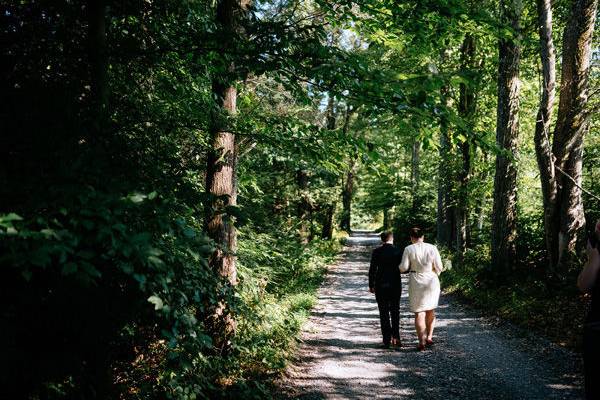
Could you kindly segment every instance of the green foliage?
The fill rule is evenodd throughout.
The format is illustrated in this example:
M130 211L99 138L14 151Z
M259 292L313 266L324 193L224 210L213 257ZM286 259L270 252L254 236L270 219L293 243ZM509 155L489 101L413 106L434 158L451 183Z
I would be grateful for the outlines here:
M489 245L481 245L472 249L468 249L461 264L454 263L453 268L441 274L441 284L445 291L454 295L492 316L498 317L516 324L525 330L544 336L563 346L578 349L581 345L581 332L585 315L586 303L574 284L574 276L559 284L548 281L539 265L527 263L527 253L519 255L525 261L511 274L498 278L490 268L490 252ZM447 250L443 249L441 258L453 260L454 256ZM535 261L535 255L531 255L531 262Z
M449 288L516 321L562 296L577 304L571 283L577 271L564 271L556 289L544 282L539 185L532 139L538 95L535 7L528 3L524 12L522 123L519 187L519 272L499 284L489 267L489 226L495 147L497 39L515 34L498 23L494 2L436 1L256 1L234 30L222 25L217 18L217 1L110 2L103 15L106 48L92 40L89 9L70 2L10 1L3 8L0 34L3 40L0 91L0 163L0 301L5 305L0 314L0 352L6 361L0 368L0 389L32 398L269 398L269 380L281 371L289 359L300 327L315 299L315 291L340 244L318 239L329 223L340 215L340 191L347 174L356 166L354 226L381 226L383 211L403 244L410 225L422 225L430 239L435 235L437 188L442 179L455 182L461 165L459 146L468 143L469 181L460 193L469 218L467 253L462 264L443 276ZM207 266L216 246L204 233L206 157L216 126L224 126L236 134L238 206L225 208L223 218L239 227L239 285L234 287ZM214 349L204 321L220 304L232 311L238 325L229 354L220 354ZM597 193L599 187L597 134L587 136L584 187ZM214 86L235 81L238 113L228 116L214 100ZM449 176L438 176L441 125L448 129ZM458 110L461 88L476 92L476 115L464 116ZM459 47L468 33L478 44L472 65L464 65ZM598 203L586 196L587 220L600 218ZM563 26L569 8L561 2L556 5L557 27ZM410 157L414 143L423 145L418 161ZM593 115L592 133L597 131L597 115ZM566 327L558 312L550 315ZM417 164L420 178L410 176ZM535 322L545 330L547 320Z
M296 335L316 299L316 290L322 281L326 267L334 258L341 247L334 241L313 241L307 246L301 246L292 232L280 232L276 235L243 233L245 239L239 251L240 261L240 295L242 299L242 317L239 322L239 337L236 345L240 355L240 362L245 365L240 371L257 375L267 375L280 372L291 355Z
M209 348L211 343L200 320L206 308L220 299L210 288L218 287L218 282L208 267L207 258L213 250L213 245L202 232L193 211L153 192L148 194L136 193L120 196L93 189L76 187L72 202L63 204L55 211L46 210L42 216L24 218L11 214L1 217L0 263L5 270L3 297L13 298L2 316L8 324L3 333L6 358L34 366L39 364L39 359L60 350L51 344L58 334L67 348L58 347L75 355L72 360L58 358L54 369L37 373L78 374L78 362L91 362L83 353L107 351L106 346L123 339L120 332L135 331L137 326L153 321L155 333L164 340L170 355L162 375L171 383L178 379L171 374L191 362L190 357ZM71 325L71 330L46 331L46 337L26 352L19 346L11 346L26 339L20 336L23 325L32 326L51 322ZM82 336L73 344L74 339L87 329L91 329L95 336ZM36 307L49 310L40 322ZM145 340L149 338L139 337L132 340ZM108 365L96 365L104 369Z

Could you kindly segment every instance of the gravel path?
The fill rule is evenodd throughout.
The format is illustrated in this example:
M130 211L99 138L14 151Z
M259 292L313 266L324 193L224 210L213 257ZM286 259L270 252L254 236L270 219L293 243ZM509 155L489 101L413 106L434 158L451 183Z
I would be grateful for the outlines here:
M321 289L318 304L305 328L296 363L290 367L282 386L285 397L307 399L357 399L374 398L399 399L582 399L580 361L575 355L544 340L533 340L515 327L492 322L448 297L441 295L434 349L416 352L416 339L406 296L407 285L404 281L401 308L401 338L404 346L399 351L379 349L381 341L377 307L374 296L367 292L367 274L370 251L379 241L375 234L358 232L350 237L339 264L331 268L327 282Z

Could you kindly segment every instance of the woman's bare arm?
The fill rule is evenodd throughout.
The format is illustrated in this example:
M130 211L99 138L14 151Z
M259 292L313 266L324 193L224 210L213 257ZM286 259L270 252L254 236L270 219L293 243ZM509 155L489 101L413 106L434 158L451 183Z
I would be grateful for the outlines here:
M443 265L440 254L436 246L433 247L434 252L433 269L435 273L439 276L443 270Z
M410 264L409 253L408 248L407 246L404 250L401 262L399 266L400 272L405 272L409 270Z

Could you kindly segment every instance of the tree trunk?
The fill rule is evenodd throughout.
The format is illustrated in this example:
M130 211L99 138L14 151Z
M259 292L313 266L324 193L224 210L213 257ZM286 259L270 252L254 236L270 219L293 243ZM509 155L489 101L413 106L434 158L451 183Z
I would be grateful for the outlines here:
M554 101L555 75L555 53L552 41L552 13L550 0L538 0L538 11L541 58L544 78L535 136L536 152L542 186L544 202L544 224L549 274L553 276L570 262L569 255L575 250L578 235L585 222L580 188L582 171L583 141L588 128L588 116L586 110L588 99L588 81L591 47L597 8L597 0L575 0L572 4L571 14L563 35L562 73L558 114L551 145L549 136L551 111ZM561 170L569 176L565 176Z
M335 204L327 204L324 213L324 217L321 235L321 239L331 240L333 237L333 220L335 209Z
M556 249L559 249L555 234L558 230L555 220L554 204L556 203L556 179L553 164L553 156L550 141L551 118L555 100L556 74L556 55L552 36L553 34L551 0L537 0L539 36L540 40L540 54L542 67L543 81L541 91L541 99L537 115L534 138L537 159L540 175L543 199L544 219L544 233L548 259L549 271L553 271L557 263Z
M468 186L471 175L471 139L470 126L463 131L465 139L459 146L461 158L461 164L458 175L457 205L455 209L456 239L456 250L460 261L467 247L468 231L468 208L469 204L468 199ZM459 96L458 113L468 126L471 121L476 109L474 85L471 81L469 84L461 83ZM465 73L473 70L476 46L474 38L471 34L467 34L461 47L461 68Z
M328 103L326 113L326 126L328 130L334 130L336 125L336 115L335 110L334 97L332 93L328 93Z
M412 200L412 205L413 217L418 210L420 206L419 188L420 182L420 165L421 141L414 141L412 146L411 161L411 178Z
M452 167L455 154L450 142L449 122L445 114L441 117L440 124L440 143L439 152L440 160L438 166L438 192L437 215L437 236L436 240L438 244L451 248L454 246L455 228L454 218L455 216L455 200L453 194L453 184L454 168ZM449 90L448 86L444 86L441 90L441 96L446 108L450 107L449 96Z
M390 229L391 227L390 209L389 208L385 208L383 211L383 230L386 231Z
M297 171L296 176L296 180L299 192L300 200L298 206L298 216L300 223L299 232L300 238L302 243L307 244L310 238L310 220L309 215L311 211L311 206L308 191L308 174L306 170L302 169Z
M322 221L321 238L330 240L333 236L333 218L335 209L335 205L333 201L331 201L323 205L322 210ZM328 98L328 102L326 118L326 124L328 130L336 130L336 121L335 100L333 95L330 91Z
M345 175L345 179L342 180L343 187L342 188L342 204L343 208L340 223L340 228L349 233L351 232L351 222L352 200L354 192L354 181L357 165L356 159L358 154L354 153L348 163L348 169ZM346 135L349 128L349 122L351 117L352 111L348 105L346 112L343 130Z
M491 254L492 264L495 269L504 272L510 271L516 258L517 214L517 168L516 161L518 154L519 116L519 103L520 85L519 78L521 29L520 22L522 10L521 0L502 0L500 3L502 23L511 26L514 36L510 38L501 38L499 42L498 89L496 143L502 152L497 155L494 184L494 198L492 218L491 243Z
M349 167L345 178L343 182L342 201L343 207L340 225L341 229L349 233L351 232L351 220L352 202L352 198L354 191L354 176L356 168L356 163L353 158L349 163Z
M476 225L475 229L478 233L478 235L481 235L485 219L485 206L487 198L486 198L485 194L481 194L476 201L476 205L475 214L477 217ZM489 158L488 151L480 149L482 153L481 163L487 166ZM489 172L487 168L482 173L480 177L480 182L487 182L489 177Z
M236 80L234 63L227 62L220 76L213 78L212 90L216 105L211 117L211 136L210 147L207 158L206 186L209 202L206 208L205 224L208 236L215 241L217 248L208 262L212 269L232 286L237 285L237 275L235 254L237 234L234 224L234 217L228 213L228 207L235 206L237 197L236 169L237 161L237 149L235 136L229 125L228 117L236 113L237 90L234 84ZM216 18L223 35L223 52L234 47L232 42L235 32L239 29L237 20L245 13L247 5L236 0L222 0L218 3ZM231 311L223 301L212 312L211 319L208 323L214 346L222 351L226 351L229 347L231 337L235 332L235 321Z

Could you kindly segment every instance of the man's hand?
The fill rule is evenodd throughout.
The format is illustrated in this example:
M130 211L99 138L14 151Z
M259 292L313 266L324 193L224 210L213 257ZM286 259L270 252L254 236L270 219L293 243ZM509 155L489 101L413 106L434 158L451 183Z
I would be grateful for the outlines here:
M369 292L371 293L375 293L375 288L369 288Z

